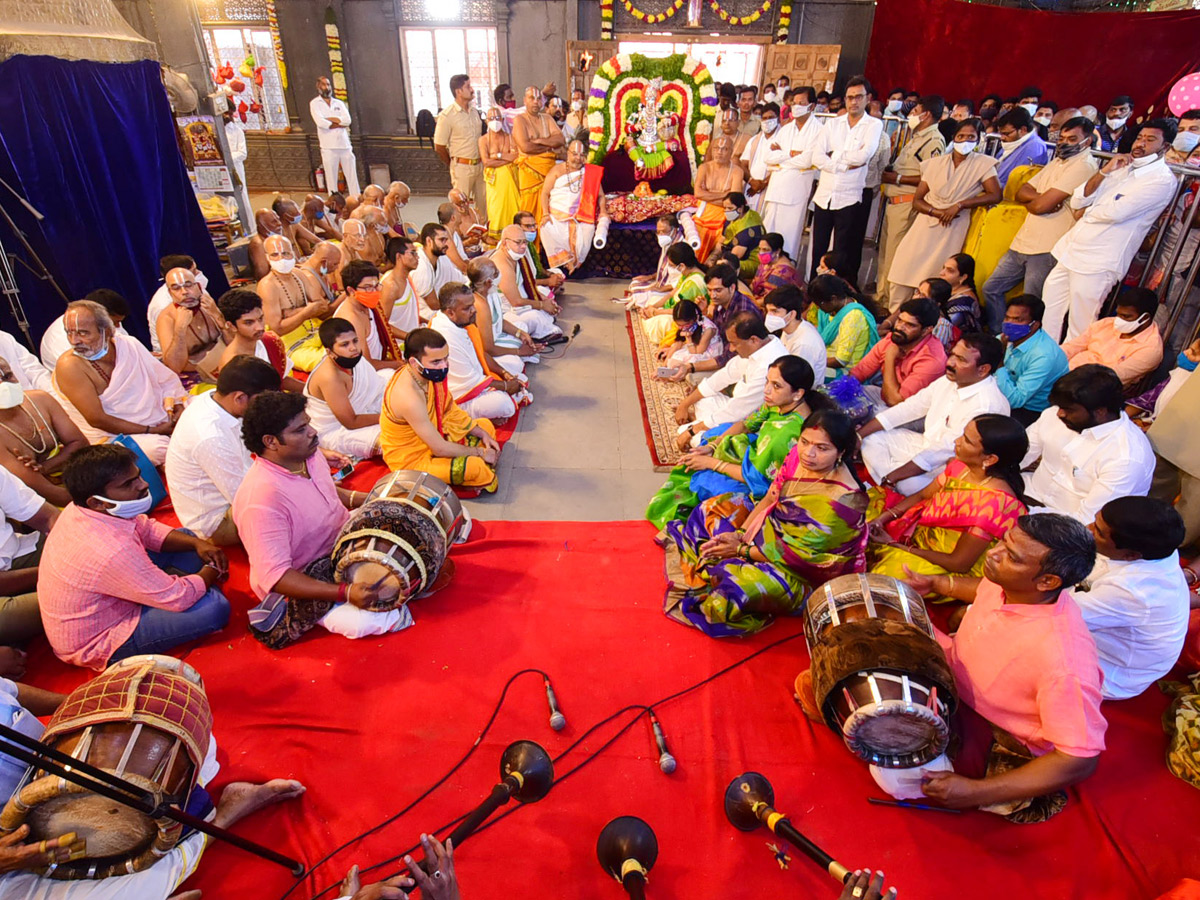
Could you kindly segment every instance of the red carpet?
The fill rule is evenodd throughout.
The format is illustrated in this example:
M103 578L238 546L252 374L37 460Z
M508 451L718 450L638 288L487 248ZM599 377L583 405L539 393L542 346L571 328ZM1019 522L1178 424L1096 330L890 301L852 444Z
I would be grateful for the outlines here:
M458 574L449 589L413 605L417 626L396 636L353 642L318 631L281 653L264 649L247 635L245 567L240 559L228 589L236 610L230 626L186 655L207 681L223 767L216 788L232 779L299 778L310 787L306 797L247 819L238 831L309 862L411 802L470 748L511 673L534 666L550 672L569 725L562 733L551 732L541 680L529 674L515 682L491 732L461 771L402 820L343 853L291 895L300 899L339 879L354 861L366 866L409 847L418 835L474 808L497 780L499 753L511 740L531 738L558 755L591 725L627 704L654 702L799 629L792 619L743 642L718 642L668 621L661 613L662 557L645 523L479 523L470 543L454 550ZM1105 709L1112 727L1098 773L1073 795L1066 811L1044 825L1017 826L983 813L950 814L873 807L865 799L878 793L865 767L854 760L827 728L810 726L791 700L791 681L808 660L799 637L658 710L679 768L672 777L661 774L649 728L643 719L586 769L556 786L547 797L464 843L457 864L466 900L621 897L595 861L595 838L609 818L637 814L657 830L661 852L647 894L660 898L833 898L838 892L828 877L794 852L790 869L782 872L768 848L769 833L740 834L725 822L720 799L730 778L750 768L773 780L779 806L801 830L848 866L884 869L904 898L1154 898L1200 865L1200 792L1168 775L1160 716L1167 703L1157 691ZM212 898L274 899L293 882L286 871L214 843L191 884ZM86 677L52 660L42 646L29 674L39 685L67 689ZM560 778L618 731L616 722L595 734L556 767Z

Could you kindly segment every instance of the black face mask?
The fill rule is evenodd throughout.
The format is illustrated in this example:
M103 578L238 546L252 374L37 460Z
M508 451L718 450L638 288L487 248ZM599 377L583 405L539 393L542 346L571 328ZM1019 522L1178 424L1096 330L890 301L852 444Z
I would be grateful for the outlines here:
M448 376L448 368L430 369L424 367L420 367L420 373L423 378L432 383L436 384L445 381Z
M361 353L352 357L348 357L332 356L335 363L345 370L351 370L364 358Z

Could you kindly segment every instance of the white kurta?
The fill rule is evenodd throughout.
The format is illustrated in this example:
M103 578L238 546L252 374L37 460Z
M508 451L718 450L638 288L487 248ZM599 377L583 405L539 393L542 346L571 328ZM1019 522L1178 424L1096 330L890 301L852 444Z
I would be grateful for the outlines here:
M380 430L379 424L353 429L344 427L326 401L314 397L310 391L313 376L325 364L335 365L326 356L314 369L304 388L304 394L308 399L307 409L313 426L317 431L321 447L359 458L367 458L379 453ZM388 375L374 369L364 358L352 370L352 385L348 399L355 415L380 415Z
M971 210L961 210L947 227L933 216L918 214L899 245L886 278L890 283L915 288L924 280L938 273L947 258L961 251L970 225ZM929 188L924 200L935 208L944 208L980 194L986 179L996 177L996 160L982 153L970 153L956 167L953 162L958 157L954 152L934 157L921 163L921 179Z
M768 233L778 233L783 237L785 250L791 258L797 259L802 240L805 219L818 173L813 160L813 151L822 128L821 121L811 114L800 128L794 120L781 127L769 144L764 159L772 178L765 192L762 212L764 227ZM778 145L779 150L769 149L773 145Z

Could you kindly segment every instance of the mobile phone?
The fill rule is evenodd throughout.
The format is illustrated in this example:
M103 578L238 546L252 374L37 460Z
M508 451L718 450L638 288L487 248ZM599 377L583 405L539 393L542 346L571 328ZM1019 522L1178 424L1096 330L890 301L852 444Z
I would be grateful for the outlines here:
M657 377L664 378L672 377L678 373L678 368L672 367L659 367L657 370Z
M339 482L354 472L355 468L354 463L349 463L333 474L333 478L335 482Z

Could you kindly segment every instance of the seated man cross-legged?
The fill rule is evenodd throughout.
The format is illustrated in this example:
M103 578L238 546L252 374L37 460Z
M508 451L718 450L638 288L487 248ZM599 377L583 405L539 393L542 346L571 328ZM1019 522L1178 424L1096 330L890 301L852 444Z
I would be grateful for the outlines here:
M941 342L934 333L940 314L937 304L928 298L913 298L901 304L890 333L883 336L849 372L851 376L864 384L864 391L877 408L895 406L942 377L946 369L946 354ZM877 386L873 381L878 374L880 382Z
M330 556L335 540L352 507L361 505L367 495L336 487L327 460L319 451L317 434L310 423L304 396L290 393L266 391L251 400L242 419L242 434L246 447L256 457L234 500L233 517L249 559L251 588L261 603L249 612L252 634L272 650L289 645L319 623L329 631L354 638L383 634L407 627L413 621L406 607L377 613L366 608L379 601L379 590L365 584L334 584Z
M62 474L73 501L62 513L46 541L39 567L38 594L47 637L56 655L68 663L100 670L128 656L163 652L224 628L229 618L230 604L216 584L226 578L228 567L224 552L207 540L148 518L152 500L133 453L121 445L107 444L83 448L74 455Z
M339 317L333 317L322 323L319 330L321 341L326 350L326 358L317 365L304 387L304 395L309 399L308 412L323 448L362 459L378 455L380 439L380 418L387 373L373 369L364 356L356 329L352 323Z

